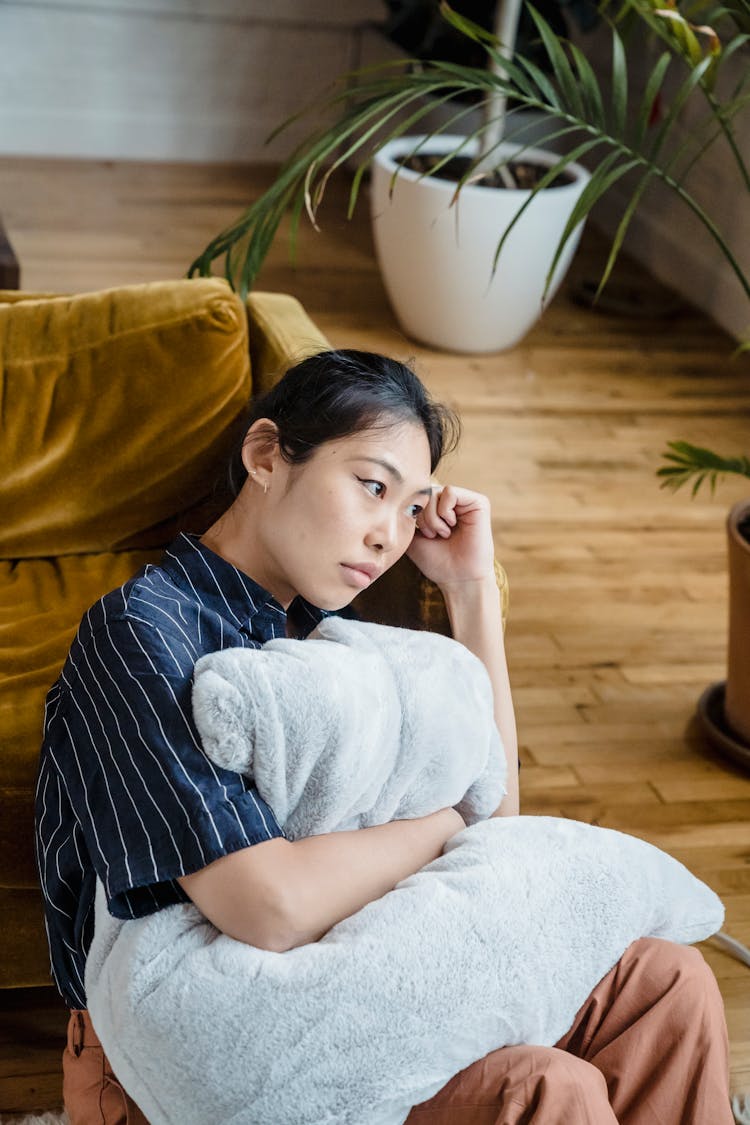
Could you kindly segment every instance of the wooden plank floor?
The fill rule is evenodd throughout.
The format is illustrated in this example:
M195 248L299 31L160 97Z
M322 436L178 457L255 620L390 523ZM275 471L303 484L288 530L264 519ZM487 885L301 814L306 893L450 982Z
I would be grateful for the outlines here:
M323 233L304 237L296 271L290 268L281 239L265 269L262 286L295 293L334 343L413 357L428 387L459 409L464 421L463 443L439 475L486 492L492 500L497 552L509 572L512 594L508 647L521 746L523 812L568 816L628 831L667 849L712 886L726 901L728 932L750 944L750 779L703 744L692 716L702 687L725 675L726 617L725 513L730 503L748 492L747 483L727 481L713 499L660 492L654 475L665 441L679 437L729 452L747 451L750 359L731 360L732 342L695 310L671 300L635 265L624 263L616 278L623 290L636 289L642 308L668 311L661 317L594 312L575 303L576 294L602 263L602 240L588 233L561 294L522 344L506 354L470 357L432 351L408 341L392 317L375 266L365 209L351 224L342 220L341 191L323 211ZM0 213L21 263L23 288L70 291L180 276L198 249L268 182L269 171L238 166L124 165L0 158ZM43 992L4 997L0 1019L0 1111L51 1107L59 1097L59 1061L65 1012ZM733 1089L750 1091L750 970L706 942L703 947L723 990L730 1032Z

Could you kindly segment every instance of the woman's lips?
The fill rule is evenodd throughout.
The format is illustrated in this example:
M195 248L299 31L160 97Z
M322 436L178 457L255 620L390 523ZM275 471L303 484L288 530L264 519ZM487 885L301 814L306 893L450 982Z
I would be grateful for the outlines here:
M370 585L372 580L371 576L364 571L348 565L349 564L340 564L344 573L345 577L349 584L363 588Z

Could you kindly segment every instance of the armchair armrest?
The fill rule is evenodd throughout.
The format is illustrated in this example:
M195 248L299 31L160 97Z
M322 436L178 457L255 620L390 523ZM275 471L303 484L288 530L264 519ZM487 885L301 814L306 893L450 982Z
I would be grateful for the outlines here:
M293 297L280 293L253 292L246 298L253 395L261 395L270 389L283 373L285 369L306 356L331 347L329 342L306 313L302 305Z

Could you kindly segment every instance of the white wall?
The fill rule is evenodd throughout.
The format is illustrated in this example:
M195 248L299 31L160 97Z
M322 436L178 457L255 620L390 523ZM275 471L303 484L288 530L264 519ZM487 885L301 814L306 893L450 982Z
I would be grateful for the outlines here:
M77 0L0 0L0 153L105 158L216 161L275 160L287 153L295 136L293 132L268 147L263 144L271 130L315 96L332 78L357 64L365 21L383 19L384 6L376 0L351 0L338 4L323 0Z

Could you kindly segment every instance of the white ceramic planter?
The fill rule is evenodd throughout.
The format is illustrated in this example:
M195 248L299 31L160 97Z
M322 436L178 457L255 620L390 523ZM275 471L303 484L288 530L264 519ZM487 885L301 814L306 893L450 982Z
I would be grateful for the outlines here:
M493 277L492 264L498 242L530 191L467 186L462 189L457 203L451 206L455 184L400 168L396 160L412 152L420 138L406 137L390 142L374 157L371 188L371 208L376 249L386 290L399 322L409 335L432 346L458 352L487 352L508 349L518 342L541 315L545 280L559 240L571 211L591 176L581 165L569 164L572 183L539 192L509 237ZM550 300L565 275L581 234L582 223L569 241L557 268L546 300ZM440 136L429 139L424 152L445 152L458 147L461 138ZM521 158L551 166L557 157L540 149L525 149ZM510 144L498 150L504 156L518 147ZM463 153L470 156L477 150L467 146ZM394 172L398 172L391 198L391 185Z

